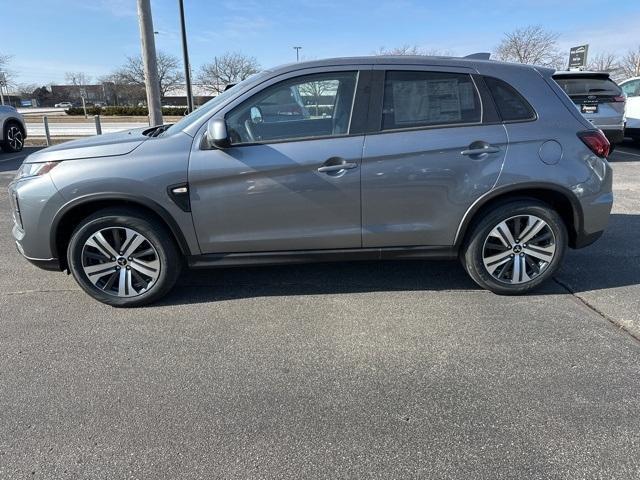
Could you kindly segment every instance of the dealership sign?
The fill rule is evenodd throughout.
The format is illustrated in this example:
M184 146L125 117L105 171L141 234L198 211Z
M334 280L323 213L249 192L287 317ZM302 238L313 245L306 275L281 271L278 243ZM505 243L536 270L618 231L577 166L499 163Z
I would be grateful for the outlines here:
M570 48L569 65L569 69L577 69L586 66L587 62L588 44Z

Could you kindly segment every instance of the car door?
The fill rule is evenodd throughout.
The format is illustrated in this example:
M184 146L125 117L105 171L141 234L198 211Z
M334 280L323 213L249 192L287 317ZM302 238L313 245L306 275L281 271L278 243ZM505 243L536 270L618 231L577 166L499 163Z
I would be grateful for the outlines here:
M275 81L239 104L228 108L224 115L231 141L230 148L216 149L195 146L190 159L189 183L192 213L202 253L251 252L356 248L361 247L360 188L360 168L364 136L354 126L360 123L352 114L354 110L366 112L367 99L363 98L367 73L351 67L305 74L300 73ZM363 101L366 108L356 108Z
M504 127L497 119L494 106L489 102L483 83L481 92L471 70L463 68L379 66L376 70L372 90L380 97L372 100L372 116L378 119L378 131L366 136L362 168L362 197L363 247L428 246L452 246L459 225L466 211L475 200L492 188L498 177L506 155L507 139Z
M633 136L640 136L640 79L636 79L625 82L620 85L627 98L625 112L627 129L632 129Z

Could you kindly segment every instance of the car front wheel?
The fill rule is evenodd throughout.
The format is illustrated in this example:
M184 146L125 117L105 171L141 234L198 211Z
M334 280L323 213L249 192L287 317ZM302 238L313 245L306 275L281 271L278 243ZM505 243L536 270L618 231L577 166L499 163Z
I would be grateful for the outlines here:
M499 294L522 294L531 291L552 276L560 265L566 249L568 238L566 227L558 213L546 204L532 200L521 200L507 203L497 207L475 225L465 244L462 254L462 261L465 268L474 281L483 288Z
M67 257L70 270L78 284L91 296L101 302L118 307L133 307L145 305L157 300L167 293L174 285L181 270L182 260L169 231L158 221L134 210L122 209L109 209L97 212L80 223L73 233L67 249Z
M2 150L9 153L16 153L21 151L24 146L24 134L19 124L12 120L5 125L3 135L3 142L0 143Z

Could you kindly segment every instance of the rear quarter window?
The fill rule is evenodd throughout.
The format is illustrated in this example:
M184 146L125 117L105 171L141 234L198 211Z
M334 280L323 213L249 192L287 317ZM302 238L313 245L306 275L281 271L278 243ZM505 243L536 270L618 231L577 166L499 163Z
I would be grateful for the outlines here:
M497 109L502 121L528 121L536 118L536 114L530 104L525 100L523 96L519 93L510 85L503 81L493 77L484 77L485 82L493 98Z

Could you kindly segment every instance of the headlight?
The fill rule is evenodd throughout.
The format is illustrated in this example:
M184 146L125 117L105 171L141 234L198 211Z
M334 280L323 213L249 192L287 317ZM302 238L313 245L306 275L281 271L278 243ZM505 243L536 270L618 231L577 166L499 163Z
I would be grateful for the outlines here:
M21 167L18 170L15 178L16 180L43 175L49 172L56 166L61 162L44 162L42 163L23 163Z

